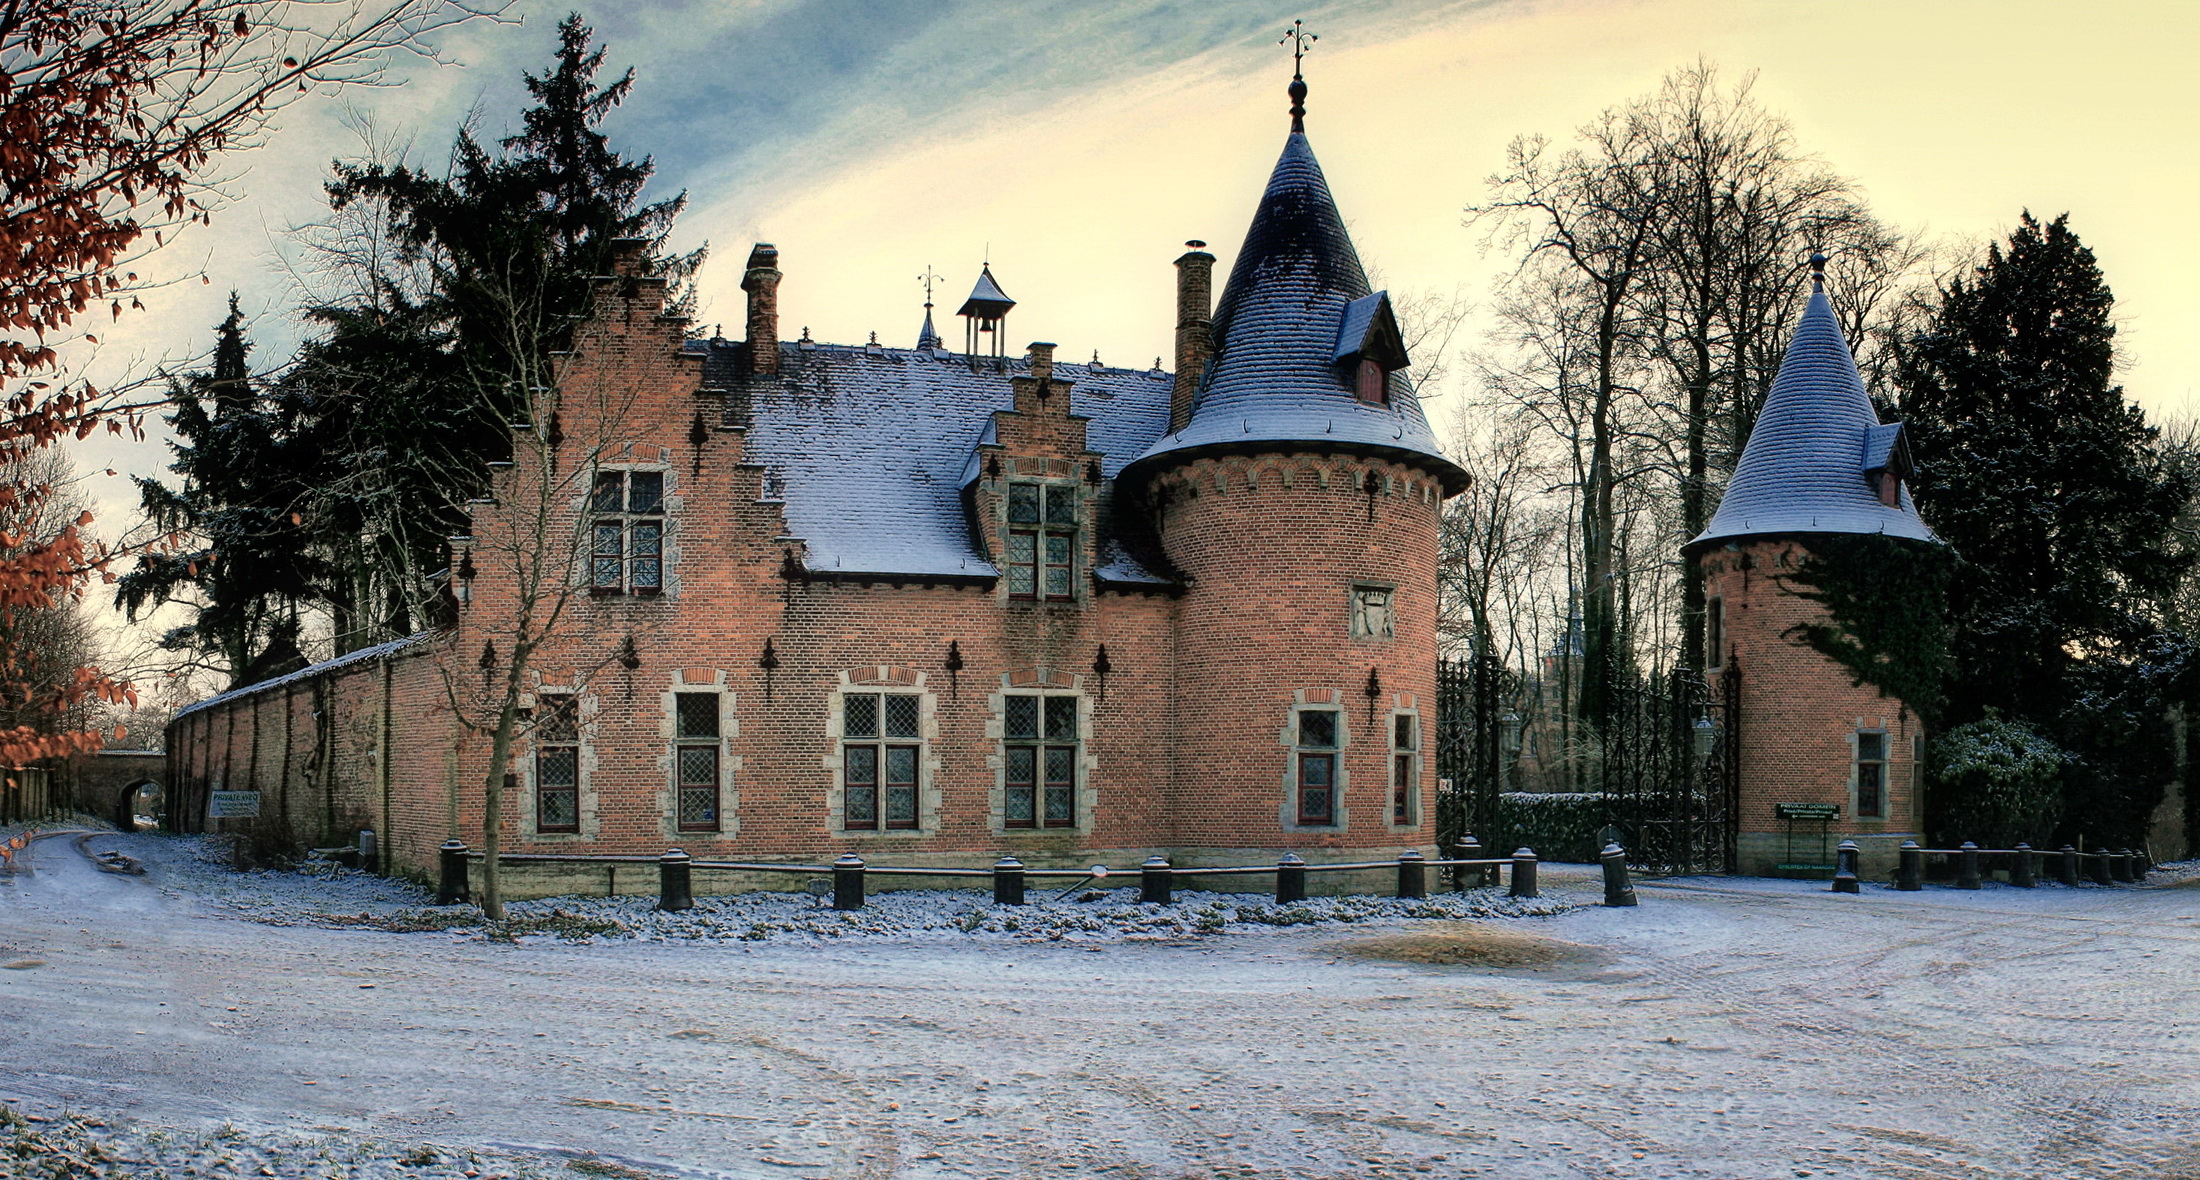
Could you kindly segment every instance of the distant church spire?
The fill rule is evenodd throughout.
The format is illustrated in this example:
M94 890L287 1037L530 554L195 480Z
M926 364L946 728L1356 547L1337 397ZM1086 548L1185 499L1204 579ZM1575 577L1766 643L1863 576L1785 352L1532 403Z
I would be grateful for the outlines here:
M1318 39L1318 35L1305 31L1302 20L1295 20L1278 44L1288 44L1293 48L1294 66L1294 78L1286 91L1293 102L1289 110L1292 120L1291 132L1304 133L1305 98L1308 92L1302 73L1302 58Z
M935 284L938 277L928 264L926 271L917 278L925 285L924 320L916 347L922 350L938 350L943 343L934 326L932 313L934 306L933 296Z

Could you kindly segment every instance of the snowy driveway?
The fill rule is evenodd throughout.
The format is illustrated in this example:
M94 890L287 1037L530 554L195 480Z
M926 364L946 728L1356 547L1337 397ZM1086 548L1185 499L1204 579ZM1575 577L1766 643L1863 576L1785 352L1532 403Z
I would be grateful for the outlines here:
M1165 943L1016 944L888 939L809 944L487 943L458 936L267 926L226 916L160 880L100 875L59 838L36 846L38 874L0 882L1 1100L163 1123L225 1118L249 1127L345 1127L395 1139L593 1154L648 1172L741 1177L1949 1177L2196 1177L2200 1168L2200 888L1829 894L1797 883L1701 881L1645 885L1639 910L1589 909L1505 926L1600 949L1600 964L1509 971L1396 964L1339 954L1340 944L1406 928L1284 928Z

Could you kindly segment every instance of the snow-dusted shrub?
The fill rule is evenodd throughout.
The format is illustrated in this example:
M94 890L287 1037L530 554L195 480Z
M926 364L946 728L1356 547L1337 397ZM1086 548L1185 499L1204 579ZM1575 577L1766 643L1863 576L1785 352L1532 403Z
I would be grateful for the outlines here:
M1504 856L1523 846L1532 849L1541 861L1594 862L1603 845L1600 836L1610 817L1608 797L1598 792L1564 793L1507 792L1499 795L1494 820L1475 834L1489 856Z
M2064 751L2038 731L2021 722L1990 714L1984 719L1959 726L1940 736L1933 744L1931 785L1945 841L1972 841L1983 847L2006 848L2019 841L2046 847L2061 813L2061 777L2068 759Z

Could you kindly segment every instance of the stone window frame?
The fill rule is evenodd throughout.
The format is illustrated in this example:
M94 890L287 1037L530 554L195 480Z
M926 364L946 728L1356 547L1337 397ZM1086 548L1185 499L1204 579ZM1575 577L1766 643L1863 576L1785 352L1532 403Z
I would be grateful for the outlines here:
M1390 711L1387 732L1389 738L1388 765L1389 793L1386 800L1386 814L1393 831L1419 830L1424 824L1424 802L1420 788L1427 740L1426 728L1416 702L1399 704ZM1397 740L1400 719L1409 720L1413 743L1402 747ZM1397 805L1402 787L1406 791L1407 815L1402 821L1397 816ZM1401 765L1406 773L1400 776Z
M1050 833L1089 834L1099 807L1098 775L1099 761L1096 753L1094 697L1084 689L1084 676L1046 668L1025 668L1003 673L987 699L986 736L992 748L986 759L992 774L989 803L989 829L996 834L1042 837ZM1072 824L1065 826L1010 827L1007 822L1006 697L1019 695L1072 696L1078 700L1078 748Z
M1279 824L1284 831L1341 835L1350 829L1346 801L1350 777L1345 755L1351 744L1352 731L1346 694L1332 687L1295 690L1277 738L1285 753L1281 774L1281 799L1279 805ZM1305 823L1300 821L1301 754L1331 754L1331 821L1327 823ZM1317 711L1337 713L1336 745L1321 749L1299 746L1300 714Z
M669 455L660 448L634 449L615 458L601 458L590 466L587 479L578 490L578 508L585 525L579 538L581 551L576 572L580 587L593 597L644 600L674 597L677 585L677 520L681 502L678 472ZM657 526L657 580L654 588L633 586L633 525L654 522ZM620 577L618 585L599 584L596 574L598 520L620 522ZM635 472L652 473L662 476L662 487L656 513L628 512L628 476ZM598 512L596 502L598 478L604 475L621 476L621 511Z
M1035 605L1075 605L1083 600L1080 572L1089 494L1078 479L1018 472L1003 481L999 497L1000 581L1004 601ZM1051 535L1068 537L1067 593L1058 595L1047 592L1046 581L1049 568L1064 568L1064 564L1047 561L1046 542ZM1013 561L1016 536L1033 537L1032 592L1022 593L1012 589L1012 568L1027 564ZM1017 487L1038 488L1039 520L1031 523L1012 522L1010 517ZM1049 522L1047 508L1057 493L1067 492L1074 500L1069 523Z
M1892 809L1891 792L1894 762L1894 735L1883 719L1858 718L1849 733L1850 759L1848 779L1848 814L1854 822L1880 824L1888 822ZM1878 769L1878 804L1875 811L1868 813L1862 805L1864 769L1865 765L1876 765ZM1880 738L1880 758L1873 763L1864 758L1863 740L1869 734Z
M577 843L597 840L600 830L600 806L595 784L599 760L596 745L599 703L579 679L563 683L542 683L539 676L531 692L523 694L518 704L529 713L529 727L521 747L519 778L525 805L519 809L521 835L527 840L548 843ZM544 697L567 696L575 701L576 789L577 827L544 829L540 825L538 763L539 746L532 723L535 710Z
M659 813L663 818L662 833L672 841L702 839L730 840L738 836L742 757L733 752L740 730L737 694L727 688L729 673L722 669L682 669L673 671L660 695L659 719L661 788ZM679 695L715 695L718 699L718 818L715 828L683 827L680 820L679 748L713 744L706 739L682 738L678 731L678 699Z
M862 841L919 838L939 835L941 828L939 787L941 736L939 728L937 694L929 688L929 673L891 665L869 665L838 671L833 691L828 695L825 722L827 751L820 759L827 776L825 820L829 837ZM919 697L916 827L910 828L887 828L882 814L877 828L851 829L846 826L845 737L843 733L846 696L864 694L899 694Z
M1372 578L1355 578L1348 586L1346 601L1348 635L1355 641L1388 642L1396 639L1398 584L1387 580ZM1384 596L1384 621L1386 629L1383 633L1363 632L1361 626L1363 613L1361 607L1363 593L1379 590Z

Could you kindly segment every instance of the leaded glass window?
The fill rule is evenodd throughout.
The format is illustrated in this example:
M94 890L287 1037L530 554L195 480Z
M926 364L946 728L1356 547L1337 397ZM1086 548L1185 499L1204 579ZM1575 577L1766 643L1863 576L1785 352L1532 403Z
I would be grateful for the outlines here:
M1079 740L1078 697L1071 695L1010 694L1003 699L1004 826L1013 828L1072 827L1077 823L1076 798Z
M913 693L849 693L842 696L844 830L916 829L920 821L919 795L921 758L921 696Z
M1009 485L1004 571L1009 595L1014 598L1054 601L1074 601L1079 511L1077 487L1018 483Z
M607 470L595 473L588 503L592 515L589 560L589 586L597 594L660 594L664 584L664 472Z

